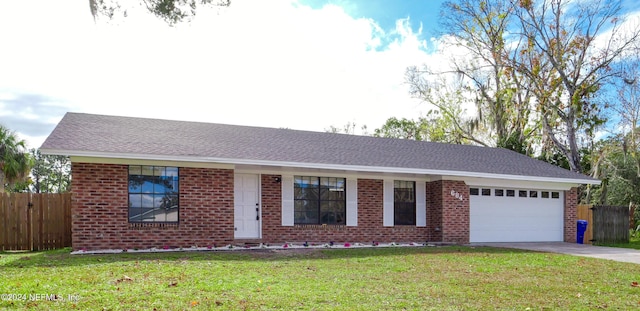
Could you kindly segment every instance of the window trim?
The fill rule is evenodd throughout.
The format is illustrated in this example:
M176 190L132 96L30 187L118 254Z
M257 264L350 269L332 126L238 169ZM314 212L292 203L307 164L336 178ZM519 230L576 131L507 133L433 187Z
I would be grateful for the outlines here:
M394 202L394 206L393 222L394 226L417 226L417 198L416 189L417 185L416 181L412 180L394 180L394 185L393 189L394 197L393 204ZM413 196L413 202L400 202L396 201L396 188L396 182L407 183L411 183L412 185L413 193L412 198ZM407 204L412 205L413 214L413 218L411 223L398 223L396 216L397 204Z
M348 225L347 216L348 208L347 203L348 205L347 195L348 193L347 178L345 177L325 176L299 175L294 175L293 178L293 225ZM318 221L315 223L304 223L296 222L296 201L310 201L307 199L296 199L296 192L297 186L296 180L301 178L316 178L318 183L318 194L317 205ZM343 200L322 200L320 193L322 189L322 179L324 178L334 179L343 181L341 190L344 194ZM343 222L330 223L326 223L322 222L322 202L343 202L343 218L344 218ZM330 187L328 191L332 191Z
M174 166L152 165L127 165L127 179L128 183L127 190L127 220L129 224L179 224L180 220L180 198L181 194L180 189L180 167ZM141 170L141 174L136 176L151 176L155 177L157 175L143 175L142 172L143 167L151 167L155 173L156 168L162 168L166 171L167 168L171 168L177 171L176 182L178 186L178 190L175 194L177 202L176 213L177 213L175 221L166 221L168 220L160 221L141 221L143 220L135 221L131 221L131 194L146 194L143 192L138 193L136 192L130 192L130 186L129 186L131 175L132 177L131 170L132 167L140 167ZM152 192L151 195L161 194L160 193ZM161 208L153 206L153 210Z

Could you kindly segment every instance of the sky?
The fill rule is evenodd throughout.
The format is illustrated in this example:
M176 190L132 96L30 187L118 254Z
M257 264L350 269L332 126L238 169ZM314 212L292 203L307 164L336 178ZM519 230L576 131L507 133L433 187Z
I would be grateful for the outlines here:
M403 76L407 66L423 64L433 58L434 41L437 35L437 19L441 1L319 0L234 0L229 8L199 8L192 22L170 27L137 5L128 8L126 17L92 19L87 0L3 0L0 7L0 123L12 130L32 148L38 148L66 112L77 112L323 131L332 126L341 128L348 123L367 126L370 131L381 126L390 117L416 118L430 109L409 95Z
M194 20L171 27L145 10L138 1L118 0L127 5L127 17L93 19L89 9L89 0L1 0L0 5L0 123L12 130L32 148L38 148L66 112L76 112L323 131L333 126L339 128L349 123L367 127L369 133L382 126L389 117L418 118L434 108L410 96L403 77L408 66L446 64L456 55L455 51L439 49L438 43L442 38L438 23L441 0L233 0L229 8L200 7ZM640 12L640 3L635 0L623 0L623 6Z

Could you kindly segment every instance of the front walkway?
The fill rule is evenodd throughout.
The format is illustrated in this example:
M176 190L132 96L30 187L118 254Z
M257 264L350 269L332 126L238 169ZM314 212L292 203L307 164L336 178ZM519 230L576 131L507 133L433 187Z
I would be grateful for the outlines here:
M500 243L472 243L473 246L485 246L521 249L536 251L548 252L566 254L577 256L589 257L640 264L640 250L632 249L609 247L595 246L586 244L582 244L561 242L525 242L519 243L513 242L502 242Z

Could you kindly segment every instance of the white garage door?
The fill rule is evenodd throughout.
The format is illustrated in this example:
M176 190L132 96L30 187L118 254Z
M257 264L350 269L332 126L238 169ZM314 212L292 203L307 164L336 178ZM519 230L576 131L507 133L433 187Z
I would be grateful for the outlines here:
M562 191L546 191L523 189L479 188L471 186L470 197L470 242L526 242L563 241L563 210L564 200Z

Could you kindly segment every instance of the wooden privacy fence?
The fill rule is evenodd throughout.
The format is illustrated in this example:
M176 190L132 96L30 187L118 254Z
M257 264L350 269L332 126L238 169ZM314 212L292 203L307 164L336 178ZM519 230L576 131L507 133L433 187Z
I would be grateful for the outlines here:
M577 218L588 221L588 225L584 237L584 243L592 244L592 242L599 243L629 243L629 208L626 206L602 206L578 205Z
M0 250L30 250L35 251L61 248L71 246L71 193L55 194L7 193L0 193Z

